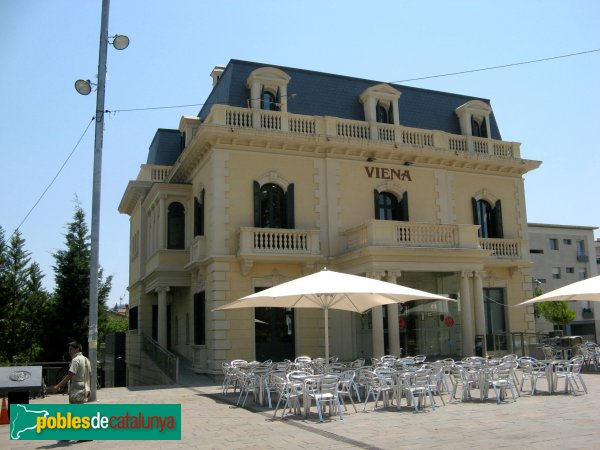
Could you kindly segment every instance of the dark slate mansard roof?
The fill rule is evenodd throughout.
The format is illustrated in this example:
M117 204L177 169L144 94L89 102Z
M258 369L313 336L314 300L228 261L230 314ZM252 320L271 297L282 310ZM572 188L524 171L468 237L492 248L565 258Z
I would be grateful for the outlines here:
M288 100L287 107L289 113L313 116L331 116L354 120L364 121L364 109L358 98L365 90L382 82L305 70L238 60L230 60L219 80L207 99L198 116L202 122L208 115L213 104L223 104L239 107L247 107L250 96L246 81L251 72L262 67L274 67L283 71L291 77L287 89L288 95L297 94ZM398 105L401 125L414 128L443 131L454 134L461 134L459 122L455 112L456 108L472 100L480 100L490 105L490 100L480 98L393 84L389 84L402 93ZM152 143L148 157L148 164L157 164L172 165L182 151L181 138L178 130L159 129ZM490 116L491 138L501 140L501 136L493 112ZM175 150L176 144L176 134L179 135L179 151Z

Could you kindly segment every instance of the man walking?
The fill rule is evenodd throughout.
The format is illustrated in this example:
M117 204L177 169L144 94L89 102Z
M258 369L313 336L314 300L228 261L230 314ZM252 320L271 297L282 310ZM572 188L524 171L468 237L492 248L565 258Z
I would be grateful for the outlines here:
M69 403L74 404L81 404L87 402L90 393L91 371L90 363L87 357L83 356L81 346L78 342L74 341L68 344L68 349L71 360L69 370L60 382L54 388L58 393L68 381L69 385Z

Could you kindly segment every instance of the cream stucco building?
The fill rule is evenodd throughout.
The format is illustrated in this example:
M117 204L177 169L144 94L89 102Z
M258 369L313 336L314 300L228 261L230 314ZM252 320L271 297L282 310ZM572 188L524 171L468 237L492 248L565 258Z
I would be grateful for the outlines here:
M594 232L597 227L529 223L530 252L532 263L533 282L538 285L542 292L547 292L584 279L593 277L597 275L596 250L594 239ZM566 327L566 334L580 336L586 340L597 342L600 336L600 303L587 301L574 301L569 303L569 307L576 312L575 320ZM536 321L536 328L539 333L546 333L553 330L553 325L539 316Z
M390 281L457 298L459 302L416 302L373 309L369 314L331 311L329 321L331 354L343 359L400 354L455 355L475 354L477 335L487 339L487 349L503 350L502 338L494 343L494 333L534 332L534 316L525 308L510 308L533 294L523 175L541 164L521 157L520 143L502 140L489 100L310 71L234 60L213 70L213 89L198 116L182 116L178 129L159 129L136 180L129 182L118 210L130 216L130 315L129 349L143 347L143 336L153 337L161 345L191 360L196 371L218 374L223 361L233 359L282 359L307 354L314 357L324 355L323 314L319 310L253 309L212 312L213 308L259 290L324 268ZM134 352L128 355L129 381L141 378L143 358Z

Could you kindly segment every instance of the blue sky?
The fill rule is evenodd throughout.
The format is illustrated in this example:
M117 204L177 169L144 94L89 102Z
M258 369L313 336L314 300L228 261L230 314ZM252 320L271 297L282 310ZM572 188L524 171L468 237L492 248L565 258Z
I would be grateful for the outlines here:
M214 66L235 58L389 82L546 58L600 48L600 1L377 1L275 1L111 0L109 35L127 34L132 45L122 52L109 47L106 109L111 110L201 104L211 89L210 73ZM8 236L22 221L73 150L94 114L96 95L79 96L72 87L76 78L93 79L97 71L101 0L0 0L0 157L2 172L0 179L0 223ZM539 169L525 176L528 222L600 227L600 212L596 200L599 190L600 51L580 56L489 71L409 82L405 85L489 98L504 140L521 142L522 158L544 161ZM114 276L110 306L122 298L127 302L129 219L116 211L128 181L136 177L157 128L177 128L181 116L198 114L199 106L112 113L106 117L103 149L100 262L106 273ZM48 290L54 288L53 253L64 247L66 224L71 221L76 196L90 220L94 129L92 125L48 192L20 228L33 259L41 265Z

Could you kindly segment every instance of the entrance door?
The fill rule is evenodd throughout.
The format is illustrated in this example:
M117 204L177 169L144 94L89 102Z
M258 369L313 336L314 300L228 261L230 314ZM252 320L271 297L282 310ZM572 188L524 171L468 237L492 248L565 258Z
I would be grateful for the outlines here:
M286 359L294 360L295 356L294 317L294 311L290 308L255 308L255 338L256 360L259 361L270 359L274 361L282 361Z
M507 350L506 334L506 308L504 298L504 289L500 288L483 288L484 300L484 308L486 323L486 338L488 351L499 350Z

